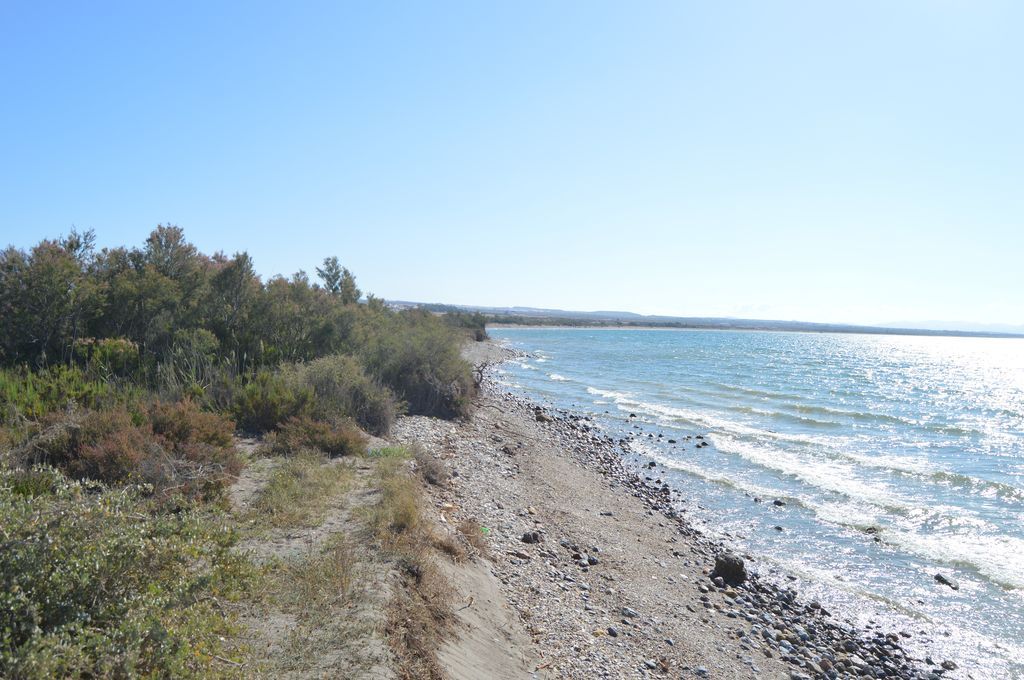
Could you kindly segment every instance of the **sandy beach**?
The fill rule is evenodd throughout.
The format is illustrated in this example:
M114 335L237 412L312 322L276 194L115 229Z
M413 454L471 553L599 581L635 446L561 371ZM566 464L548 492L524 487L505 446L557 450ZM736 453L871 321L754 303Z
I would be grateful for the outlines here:
M431 494L442 521L453 526L472 518L486 528L492 559L475 584L462 585L454 607L460 619L459 630L440 655L453 677L705 677L724 678L851 677L959 677L954 663L911 658L901 644L900 631L852 631L818 604L751 574L752 556L742 556L749 571L745 580L715 578L716 560L726 549L677 517L670 504L672 491L661 485L655 469L642 476L623 466L621 445L593 430L583 416L548 411L505 392L485 376L474 416L457 423L417 417L402 418L393 432L396 441L421 443L452 468L452 484ZM480 367L510 358L510 350L486 341L467 346L467 358Z

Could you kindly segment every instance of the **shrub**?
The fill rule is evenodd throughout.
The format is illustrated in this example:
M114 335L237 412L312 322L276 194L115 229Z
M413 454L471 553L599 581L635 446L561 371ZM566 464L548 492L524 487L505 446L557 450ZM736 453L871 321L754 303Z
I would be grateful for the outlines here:
M71 436L72 447L64 452L67 457L63 466L74 478L99 480L110 483L123 481L138 474L142 460L151 452L146 449L153 444L151 438L143 428L134 425L126 411L91 412L81 425L78 437Z
M234 423L224 415L202 411L190 399L175 403L167 404L158 402L149 409L149 416L152 429L155 434L176 445L194 443L200 443L223 448L232 446L234 430Z
M369 377L354 357L341 355L333 355L315 360L307 364L295 366L288 373L295 384L311 389L315 398L311 410L311 415L320 420L330 421L340 416L352 418L364 429L372 434L381 435L387 434L399 409L399 404L391 391Z
M448 418L468 415L474 390L471 367L460 355L460 339L457 332L433 315L418 310L406 313L366 315L357 330L355 348L370 374L392 389L395 394L406 403L410 413Z
M75 406L93 409L108 408L118 404L129 403L138 398L138 390L128 385L115 386L111 383L89 377L79 368L60 365L45 370L33 372L24 367L13 369L0 369L0 424L16 422L19 418L38 419L53 411L64 410Z
M289 418L306 414L310 408L312 399L312 390L306 387L293 385L281 375L262 369L250 381L238 388L235 392L232 411L239 427L246 431L256 433L268 432L275 429Z
M85 368L89 375L98 379L103 379L115 377L124 378L134 377L140 366L140 357L138 347L134 342L125 338L86 338L76 340L73 345L73 351L76 361Z
M365 454L367 442L366 436L350 422L342 422L336 425L314 420L308 417L293 417L284 423L277 432L268 437L268 445L271 452L276 455L291 456L309 448L321 451L332 457Z
M230 598L240 592L249 577L243 563L230 550L234 538L223 522L212 521L189 506L176 513L153 513L135 487L116 490L70 481L54 469L39 468L31 470L0 470L0 525L5 528L4 546L0 553L0 676L24 678L76 677L179 677L203 675L215 670L214 655L226 655L223 641L230 630L230 622L215 605L215 598Z
M109 482L123 481L136 469L144 454L147 441L146 433L135 424L127 410L120 408L107 411L88 410L68 413L51 413L42 419L35 433L15 451L15 457L25 468L37 464L52 465L79 479L87 478Z
M32 435L12 452L13 459L23 467L44 464L55 466L76 479L90 479L110 483L133 481L151 484L154 492L164 497L173 493L206 498L216 497L241 469L241 462L230 438L230 422L219 416L198 412L193 405L158 405L153 408L161 433L156 434L146 414L134 415L122 407L106 411L84 411L50 415L43 419Z

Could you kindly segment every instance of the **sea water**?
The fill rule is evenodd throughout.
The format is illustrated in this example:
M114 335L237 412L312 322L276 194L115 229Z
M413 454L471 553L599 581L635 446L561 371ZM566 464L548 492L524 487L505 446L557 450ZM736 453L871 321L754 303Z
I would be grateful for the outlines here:
M911 634L905 641L913 651L997 677L1024 677L1024 340L1012 339L721 331L504 328L490 330L492 336L526 353L526 357L499 367L498 380L510 389L551 405L592 415L605 433L618 439L629 435L636 463L658 462L655 474L683 493L679 508L694 523L750 555L763 575L798 587L804 597L817 599L861 627ZM939 573L956 581L958 591L935 581ZM688 436L703 435L710 446L700 447Z

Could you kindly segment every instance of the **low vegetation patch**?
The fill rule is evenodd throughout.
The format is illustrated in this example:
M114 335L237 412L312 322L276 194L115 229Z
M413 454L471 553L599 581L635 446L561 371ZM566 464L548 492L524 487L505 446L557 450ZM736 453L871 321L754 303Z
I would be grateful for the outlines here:
M363 455L366 451L367 437L350 421L340 420L336 426L304 416L291 418L282 425L278 431L268 436L265 442L265 449L274 455L289 456L311 449L320 451L332 457L355 455Z
M271 566L265 576L265 590L262 594L261 610L255 615L263 619L269 611L283 614L292 622L289 631L274 649L260 660L261 669L266 677L275 677L283 673L311 674L316 669L326 674L339 659L337 655L343 655L349 672L368 666L367 651L360 647L370 632L354 621L351 610L361 597L361 587L367 575L363 572L355 548L348 537L336 534L328 543L305 559L280 561Z
M436 538L421 512L424 502L420 485L408 470L408 462L399 457L383 458L378 464L380 499L370 512L370 526L384 554L399 570L402 585L393 596L387 615L387 631L390 647L397 661L399 675L410 680L423 678L438 679L443 677L436 653L452 620L450 587L439 571L432 553Z
M55 469L38 467L30 470L0 470L0 525L5 529L0 557L0 676L24 678L82 677L177 677L228 673L235 665L226 655L222 641L232 624L216 603L237 597L250 578L244 562L231 553L234 536L214 514L186 504L175 513L157 512L145 495L135 488L109 489L97 483L74 482Z
M411 447L411 452L416 464L416 471L426 482L432 485L442 487L446 487L450 480L450 472L446 464L437 458L421 445L417 443Z
M217 498L241 469L242 462L232 443L231 433L234 429L231 421L219 415L201 412L189 402L170 405L157 404L148 410L118 407L108 410L75 410L68 412L52 412L28 429L24 440L11 449L10 460L26 469L38 464L52 465L75 479L100 481L107 483L142 483L150 485L152 491L163 498L178 495L209 499Z
M252 513L258 517L258 526L279 528L288 527L313 526L321 522L333 498L344 491L351 481L352 473L347 466L330 463L321 451L307 450L283 461L275 467L266 485L258 493L252 505Z

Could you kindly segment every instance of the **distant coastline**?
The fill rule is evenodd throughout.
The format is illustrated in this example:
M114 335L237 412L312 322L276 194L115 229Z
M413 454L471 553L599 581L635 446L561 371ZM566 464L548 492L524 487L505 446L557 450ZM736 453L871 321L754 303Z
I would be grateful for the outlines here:
M487 322L487 328L535 328L569 330L577 329L596 330L676 331L708 331L725 330L749 332L768 332L813 333L827 334L832 333L870 335L950 337L968 337L994 339L1024 339L1024 334L996 333L961 331L935 331L919 329L894 329L880 328L876 330L826 330L795 328L729 326L701 326L638 324L539 323L534 319L524 318L523 322Z
M493 328L523 326L573 328L618 329L730 330L912 336L1022 339L1024 333L1018 333L976 330L948 330L794 321L747 319L719 317L682 317L650 316L624 312L583 312L514 307L506 308L412 302L392 300L387 303L397 309L418 308L437 313L471 314Z

